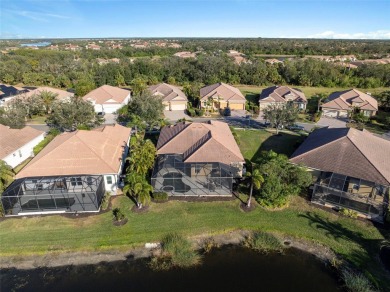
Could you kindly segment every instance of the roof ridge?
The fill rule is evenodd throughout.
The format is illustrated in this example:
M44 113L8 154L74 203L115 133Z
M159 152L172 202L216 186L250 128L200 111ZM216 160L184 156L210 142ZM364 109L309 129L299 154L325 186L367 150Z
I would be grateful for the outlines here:
M185 151L183 153L183 162L187 160L189 158L194 154L208 142L211 140L212 136L211 130L209 129L208 128L208 132L199 139ZM197 146L196 146L194 150L190 152L190 154L186 156L184 155L186 152L191 150L198 142L201 143ZM205 139L205 141L201 141L204 139Z
M176 135L172 136L166 143L161 146L158 150L160 150L170 143L175 138L184 132L184 130L185 130L191 125L189 124L184 124L185 128L184 126L183 129L179 131ZM175 126L178 125L177 123ZM160 133L161 135L161 132Z
M351 138L349 135L350 135L351 131L352 128L351 127L346 136L351 142L354 146L365 158L369 163L369 164L373 166L384 179L389 183L390 183L390 182L382 173L370 160L360 149L356 144ZM373 137L375 137L374 134ZM357 131L359 131L358 129Z
M108 86L110 85L105 85L107 84L103 85L102 87L99 87L104 91L110 96L111 96L111 98L114 96L103 87ZM98 87L97 89L99 89Z

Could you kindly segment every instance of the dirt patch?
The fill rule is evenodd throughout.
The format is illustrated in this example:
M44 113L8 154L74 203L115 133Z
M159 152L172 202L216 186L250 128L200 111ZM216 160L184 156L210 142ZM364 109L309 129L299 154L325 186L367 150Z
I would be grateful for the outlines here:
M121 226L125 225L128 221L128 219L126 218L124 219L119 221L115 221L114 219L113 224L115 226Z
M132 212L137 213L144 213L148 212L149 208L149 206L145 206L141 208L138 208L136 205L132 207L131 210Z
M249 206L251 207L247 207L247 204L245 203L241 203L240 205L240 209L246 213L253 211L256 207L255 206L253 203Z

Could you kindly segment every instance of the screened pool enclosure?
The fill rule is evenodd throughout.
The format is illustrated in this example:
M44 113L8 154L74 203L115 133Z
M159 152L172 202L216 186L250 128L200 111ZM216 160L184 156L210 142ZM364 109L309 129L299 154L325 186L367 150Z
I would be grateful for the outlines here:
M182 155L160 155L157 159L151 181L153 187L156 192L162 191L174 196L232 196L233 177L232 170L230 166L220 163L213 162L207 163L182 163Z
M6 216L58 212L95 212L99 210L100 204L105 192L103 177L96 175L80 175L82 176L56 177L35 177L19 179L13 182L2 195L1 202Z

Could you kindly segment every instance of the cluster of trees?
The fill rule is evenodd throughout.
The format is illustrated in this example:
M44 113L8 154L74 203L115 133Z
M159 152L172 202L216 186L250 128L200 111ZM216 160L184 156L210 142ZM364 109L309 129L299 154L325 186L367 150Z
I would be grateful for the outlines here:
M91 90L104 84L116 86L123 86L128 85L136 88L161 82L184 85L188 83L207 84L222 82L233 84L263 85L276 84L289 84L297 86L353 87L370 88L382 86L390 86L390 64L379 65L368 64L352 70L330 63L310 58L306 59L295 59L276 65L268 65L261 59L248 57L251 62L239 65L235 64L226 54L213 54L209 53L201 54L195 59L184 59L172 56L157 58L139 58L132 62L128 57L123 57L119 63L111 63L104 65L98 65L96 59L76 58L74 52L34 50L17 50L3 56L0 65L0 81L9 84L23 83L29 85L44 85L65 88L74 88L77 95L82 96Z

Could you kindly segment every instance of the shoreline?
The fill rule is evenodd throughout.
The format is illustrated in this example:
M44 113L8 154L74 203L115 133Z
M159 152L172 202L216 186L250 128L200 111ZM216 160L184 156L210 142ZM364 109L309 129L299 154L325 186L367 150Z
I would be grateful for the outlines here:
M157 248L148 248L144 247L131 248L124 250L118 250L98 251L49 253L44 255L15 256L3 257L0 260L0 269L9 269L28 270L40 268L51 268L72 265L78 266L81 265L96 265L100 263L106 262L125 261L131 259L135 260L137 259L150 257L160 250ZM314 256L319 260L330 263L339 258L329 247L307 240L274 234L286 248L294 248L308 253ZM238 245L242 243L246 236L252 231L244 230L236 230L214 235L204 234L190 237L189 239L198 250L202 249L204 241L212 239L218 248L225 245Z

